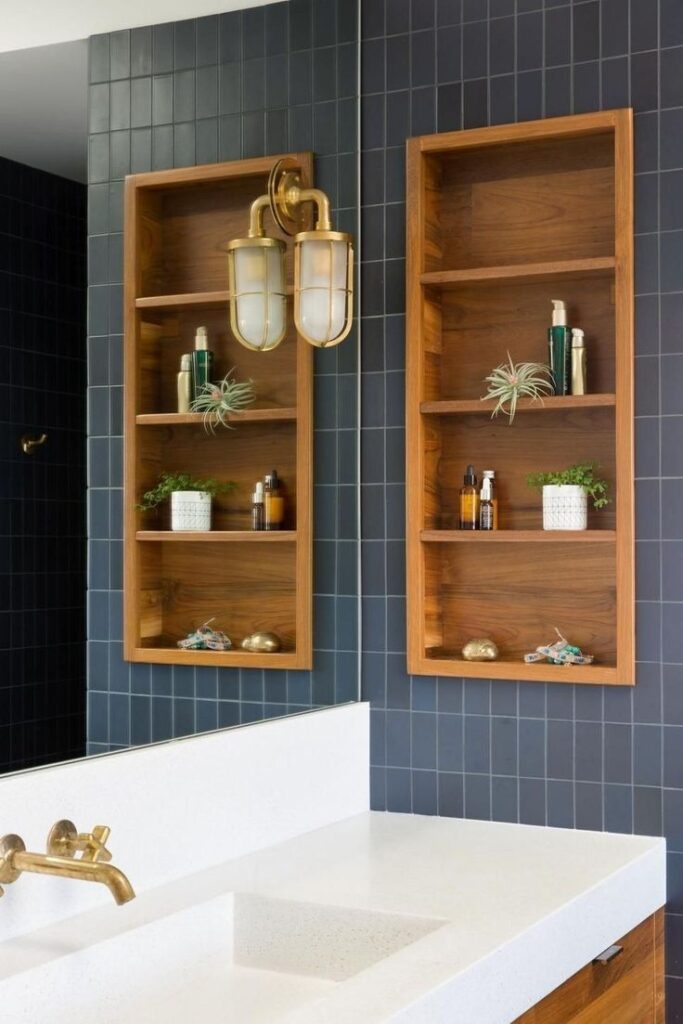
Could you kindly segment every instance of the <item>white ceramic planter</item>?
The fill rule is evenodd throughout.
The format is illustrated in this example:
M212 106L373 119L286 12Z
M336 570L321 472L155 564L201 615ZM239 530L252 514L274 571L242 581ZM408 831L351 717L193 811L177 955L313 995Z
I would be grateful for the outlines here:
M209 531L211 527L211 510L212 500L211 495L200 491L178 491L171 494L171 530L176 531Z
M543 490L543 530L574 530L579 531L587 529L587 494L584 487L574 485L544 485Z

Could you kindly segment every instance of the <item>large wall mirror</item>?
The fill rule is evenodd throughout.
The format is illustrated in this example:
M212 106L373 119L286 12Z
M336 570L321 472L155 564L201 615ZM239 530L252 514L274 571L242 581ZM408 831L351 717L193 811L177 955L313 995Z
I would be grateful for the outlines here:
M357 323L339 346L313 350L312 543L312 667L250 667L248 662L129 660L124 646L126 613L124 524L132 499L124 484L130 443L124 445L125 349L129 342L124 321L124 193L126 176L292 153L312 153L314 181L329 196L333 228L358 236L358 7L354 1L290 0L254 5L237 0L200 4L177 0L167 22L154 0L141 0L109 12L65 16L56 28L22 19L0 44L0 293L3 484L0 493L0 645L5 661L0 686L0 772L4 773L248 723L359 699L359 690L359 345ZM238 644L247 626L209 598L186 617L188 635L211 613L212 626ZM260 365L270 381L277 352L245 352L235 372L258 383ZM248 543L253 567L290 564L270 546ZM219 559L247 562L237 542L210 545ZM211 310L209 321L229 335L228 302ZM174 320L189 332L191 315L186 307ZM196 559L196 575L207 571L207 553ZM176 560L190 580L193 559ZM159 584L157 600L174 600ZM168 331L168 311L156 319ZM272 466L254 466L254 479ZM179 614L167 617L181 631Z

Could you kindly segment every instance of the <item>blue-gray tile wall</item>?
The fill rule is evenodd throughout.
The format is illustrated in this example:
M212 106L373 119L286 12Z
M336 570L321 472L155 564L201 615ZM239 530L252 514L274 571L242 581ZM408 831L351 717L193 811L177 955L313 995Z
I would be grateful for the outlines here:
M0 652L5 667L0 680L0 773L80 756L85 750L85 386L86 186L0 157L0 380L2 436L0 463ZM48 443L29 458L20 451L21 434L37 435L46 432Z
M675 0L366 0L362 4L361 159L363 316L361 470L363 506L363 689L372 706L372 801L375 808L666 835L670 848L669 910L676 915L669 929L669 1019L683 1019L683 746L683 643L681 639L683 548L683 234L683 3ZM404 142L409 135L622 106L635 107L636 194L637 684L634 690L410 677L405 673L404 586L395 558L404 536L402 446L404 366L403 237L400 228L405 203Z
M316 179L331 197L335 221L341 229L357 233L357 9L355 0L291 0L285 3L93 37L90 41L90 148L88 206L89 260L89 573L88 740L91 753L272 717L318 705L358 698L357 359L355 333L338 349L315 353L315 653L312 673L131 665L122 660L122 257L122 185L126 174L311 148L316 154Z

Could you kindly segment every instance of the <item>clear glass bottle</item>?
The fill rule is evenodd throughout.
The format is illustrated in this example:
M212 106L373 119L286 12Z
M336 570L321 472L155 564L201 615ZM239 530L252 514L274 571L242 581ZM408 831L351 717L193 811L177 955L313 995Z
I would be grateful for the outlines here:
M495 483L495 470L483 470L483 476L482 489L480 493L480 529L498 530L498 501ZM492 525L485 527L482 523L482 508L481 504L484 499L484 488L487 483L488 480L487 500L490 501L492 516Z
M252 530L256 531L260 531L264 530L264 484L259 480L255 485L255 489L252 496Z

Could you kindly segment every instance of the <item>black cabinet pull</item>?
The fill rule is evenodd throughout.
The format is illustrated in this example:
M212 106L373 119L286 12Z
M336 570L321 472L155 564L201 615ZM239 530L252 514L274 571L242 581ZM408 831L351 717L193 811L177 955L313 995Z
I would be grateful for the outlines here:
M623 947L615 944L608 947L595 958L591 963L596 964L607 965L623 952Z

